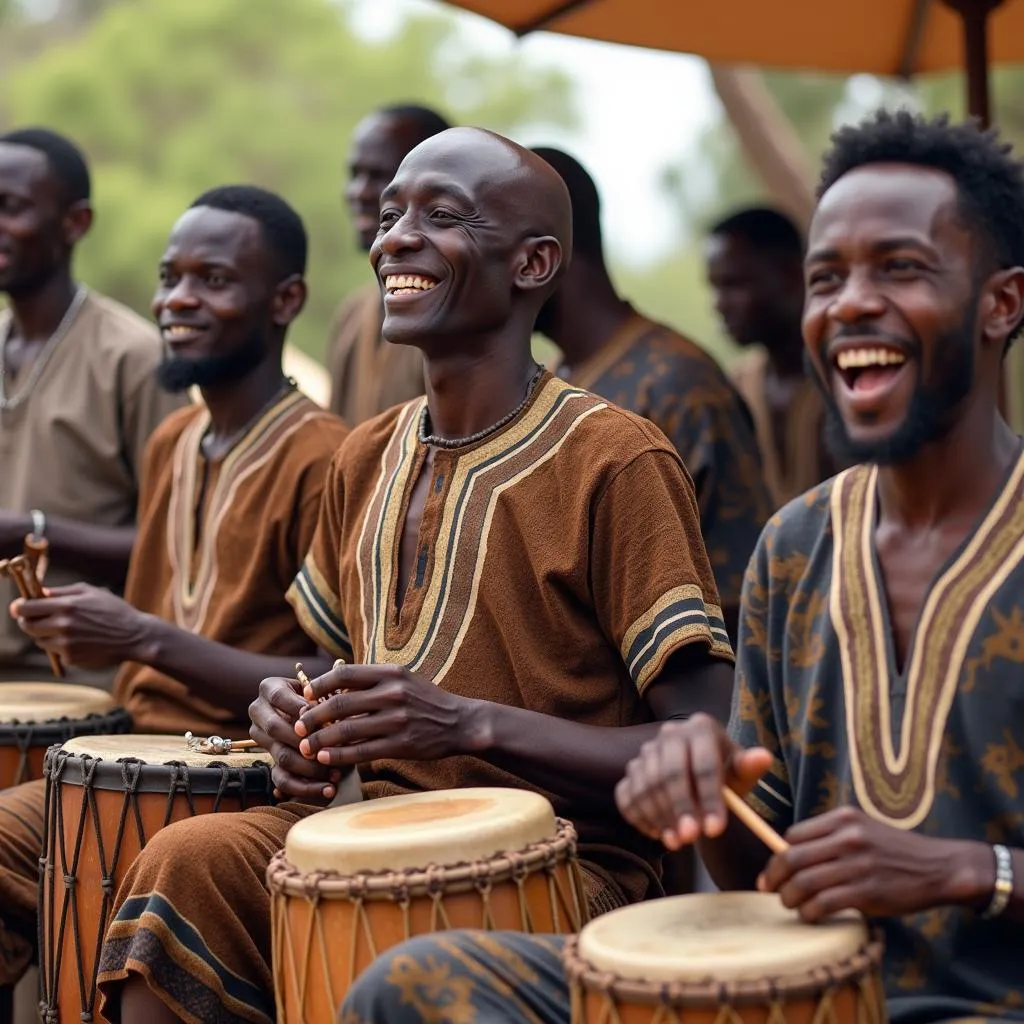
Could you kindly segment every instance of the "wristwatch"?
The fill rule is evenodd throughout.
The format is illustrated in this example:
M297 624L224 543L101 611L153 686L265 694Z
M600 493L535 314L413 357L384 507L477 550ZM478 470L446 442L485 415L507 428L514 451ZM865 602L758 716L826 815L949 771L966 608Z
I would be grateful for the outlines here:
M981 916L986 919L992 919L1003 913L1009 903L1013 890L1014 882L1012 860L1009 850L1004 845L996 844L993 848L996 861L996 875L992 898L987 908Z
M29 513L32 524L32 534L36 539L41 540L45 537L46 523L46 516L40 509L32 509Z

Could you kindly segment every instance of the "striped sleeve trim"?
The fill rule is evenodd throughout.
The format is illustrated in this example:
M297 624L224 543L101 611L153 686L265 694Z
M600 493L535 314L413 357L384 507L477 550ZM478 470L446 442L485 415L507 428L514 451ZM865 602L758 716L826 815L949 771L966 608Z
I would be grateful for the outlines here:
M773 759L772 767L761 778L748 796L747 801L763 819L776 826L787 827L793 822L793 806L784 766L777 759Z
M734 657L721 610L718 606L705 603L701 589L694 585L685 585L667 592L634 622L623 638L621 651L626 667L641 693L649 681L657 675L669 655L684 644L704 640L712 654L733 661Z
M350 638L341 615L340 601L316 566L312 555L308 555L285 597L295 610L299 623L305 632L322 648L336 657L351 661L353 656Z

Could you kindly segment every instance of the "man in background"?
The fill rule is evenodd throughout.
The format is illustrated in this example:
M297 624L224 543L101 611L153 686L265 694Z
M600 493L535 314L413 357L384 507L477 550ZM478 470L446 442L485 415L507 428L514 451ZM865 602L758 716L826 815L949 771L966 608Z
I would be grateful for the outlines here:
M352 427L395 405L424 394L423 361L419 350L409 346L388 344L382 337L383 308L378 283L369 281L346 297L334 317L327 359L331 380L331 409ZM345 196L361 250L368 253L378 231L380 194L393 178L402 160L416 145L450 126L442 116L427 108L412 105L390 106L369 114L357 125L352 139Z
M47 583L55 586L80 581L121 591L134 539L140 463L148 437L169 412L187 403L187 397L160 390L155 374L163 349L155 327L115 301L94 293L75 281L72 270L73 252L92 224L90 175L84 157L72 142L49 129L31 128L0 135L0 291L7 295L10 307L0 314L0 559L21 554L26 533L45 538L51 547ZM0 616L0 680L17 681L52 678L47 659L7 616ZM109 684L111 672L69 671L73 681ZM5 608L18 594L7 580L0 580L0 607Z
M804 370L801 319L804 301L803 240L797 227L786 215L769 208L747 208L729 216L712 227L706 247L708 281L715 297L715 306L731 338L746 350L730 370L731 379L745 400L753 416L765 480L777 508L834 474L838 468L823 442L824 404L820 393Z

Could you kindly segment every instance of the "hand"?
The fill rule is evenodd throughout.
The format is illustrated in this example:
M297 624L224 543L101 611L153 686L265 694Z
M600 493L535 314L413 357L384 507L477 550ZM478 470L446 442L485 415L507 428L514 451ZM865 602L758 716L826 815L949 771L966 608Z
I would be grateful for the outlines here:
M276 797L290 797L310 803L325 803L334 798L342 773L303 757L299 752L299 738L296 734L295 724L301 714L308 708L308 704L301 694L302 688L297 680L272 677L261 681L258 698L248 707L251 722L250 737L273 756L275 763L272 773Z
M616 787L616 802L621 814L639 831L652 838L660 839L671 851L696 841L703 835L712 838L722 835L727 823L727 812L721 792L726 784L740 796L746 795L771 764L771 753L763 748L742 749L731 740L719 722L709 715L699 713L682 722L665 722L655 738L644 743L638 755L627 766L626 775Z
M141 657L148 633L148 617L108 590L80 583L74 585L46 589L46 597L38 599L16 599L10 606L10 613L23 631L45 650L58 654L65 663L91 668L103 668Z
M0 557L7 558L15 557L23 552L24 538L33 531L31 519L26 513L20 513L13 510L3 509L0 513Z
M904 916L939 906L970 902L992 891L996 871L991 848L979 843L932 838L880 823L854 807L842 807L793 825L785 835L791 849L772 857L758 881L760 891L777 892L785 906L798 909L803 921L813 922L846 909L856 910L870 917Z
M394 665L339 665L311 682L304 695L311 703L322 697L328 698L305 709L295 726L295 732L301 739L300 752L324 765L351 766L376 759L435 760L469 751L469 720L476 702L446 692L433 683Z

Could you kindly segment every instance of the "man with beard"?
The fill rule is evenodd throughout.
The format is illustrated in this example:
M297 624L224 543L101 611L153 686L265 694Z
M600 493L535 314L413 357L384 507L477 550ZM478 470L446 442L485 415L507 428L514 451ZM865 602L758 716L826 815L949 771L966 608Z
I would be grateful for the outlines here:
M0 559L20 555L27 533L49 541L49 582L60 584L79 579L121 590L134 538L141 461L146 441L162 419L188 399L159 390L153 373L161 355L160 339L152 327L125 307L78 284L71 273L74 250L91 226L90 177L83 155L68 139L46 129L23 129L0 136L0 292L6 293L10 308L0 313ZM46 658L6 616L0 618L0 681L53 678ZM70 680L109 686L110 673L70 669ZM0 579L0 606L5 607L16 593L9 581Z
M1024 1017L1024 452L997 409L1001 365L1024 317L1024 169L991 134L902 112L839 131L827 156L805 264L808 295L802 328L810 362L827 398L837 448L860 464L786 506L766 528L746 577L732 720L727 731L704 715L667 725L630 766L616 793L620 810L641 831L673 848L699 840L705 862L722 888L771 891L809 923L846 909L862 912L885 931L884 983L889 1019L896 1023ZM400 956L405 980L437 946L424 939L385 956L360 979L345 1005L353 1020L407 1024L427 1019L404 1006L388 971ZM505 965L519 953L535 975L516 992L545 1024L569 1022L569 1003L555 942L508 936ZM472 975L481 1021L498 998L499 958L484 956L471 936L452 938L433 964L447 991ZM736 789L792 845L774 856L723 807L723 785Z
M745 350L730 368L730 378L746 402L754 420L764 476L776 508L833 475L838 467L824 441L825 408L822 396L805 368L801 323L804 300L803 261L804 244L797 226L784 214L773 209L756 207L740 210L719 221L709 233L706 245L707 276L721 320L733 340Z
M154 433L144 457L137 538L124 599L87 583L49 589L45 599L14 602L10 613L30 637L71 664L119 666L114 694L129 711L139 732L237 735L248 730L247 709L263 676L291 672L298 658L318 665L316 645L305 635L284 596L312 540L327 466L348 431L337 418L300 393L282 373L281 360L286 331L305 303L306 234L299 216L281 198L253 187L232 185L203 194L175 225L161 261L153 311L169 354L158 370L162 385L176 393L198 385L205 403L174 412ZM0 985L12 985L27 964L34 945L38 862L43 826L44 783L38 780L0 794Z
M703 349L673 330L644 317L616 293L604 261L598 191L590 175L574 158L556 149L540 148L533 150L555 168L565 182L573 203L574 256L559 289L540 312L536 327L558 346L565 360L556 372L570 383L589 390L653 422L671 440L693 480L699 504L701 532L715 576L730 637L734 639L743 573L761 530L771 511L771 501L764 483L758 449L748 411L717 363Z
M331 409L353 427L397 404L424 394L423 361L420 351L413 346L387 343L381 332L384 314L377 282L369 282L344 300L335 317L327 360L331 378ZM350 149L345 197L361 249L368 252L378 232L381 191L389 184L406 154L422 141L450 127L443 117L430 109L412 104L387 107L365 117L356 127Z

